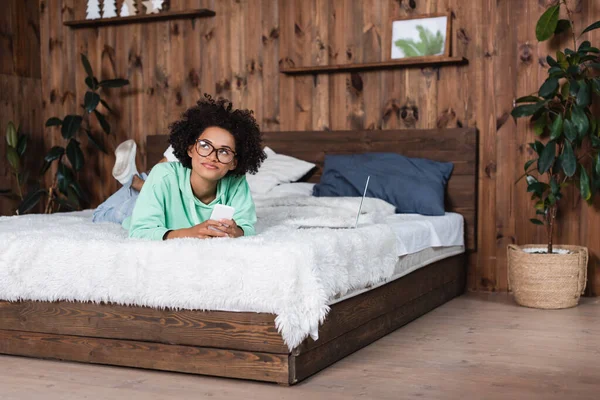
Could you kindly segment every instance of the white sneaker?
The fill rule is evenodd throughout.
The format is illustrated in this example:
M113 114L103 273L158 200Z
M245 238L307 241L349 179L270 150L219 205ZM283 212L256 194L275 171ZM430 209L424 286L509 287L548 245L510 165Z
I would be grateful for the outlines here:
M139 175L135 163L136 150L137 148L136 143L132 140L126 140L120 144L115 150L116 160L112 172L113 177L123 185L125 185L129 183L134 175Z

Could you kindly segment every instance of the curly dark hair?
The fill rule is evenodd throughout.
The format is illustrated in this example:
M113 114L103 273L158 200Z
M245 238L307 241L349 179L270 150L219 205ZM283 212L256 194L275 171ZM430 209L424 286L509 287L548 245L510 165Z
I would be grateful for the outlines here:
M226 130L232 134L235 140L237 159L237 167L228 173L235 175L243 175L247 173L256 173L259 167L266 157L262 147L262 141L260 131L252 111L248 110L234 109L231 102L225 99L214 99L206 93L205 98L198 101L196 105L189 108L182 115L181 119L171 124L169 142L173 148L173 153L185 167L191 168L191 158L188 154L188 148L195 143L199 136L209 127L219 127Z

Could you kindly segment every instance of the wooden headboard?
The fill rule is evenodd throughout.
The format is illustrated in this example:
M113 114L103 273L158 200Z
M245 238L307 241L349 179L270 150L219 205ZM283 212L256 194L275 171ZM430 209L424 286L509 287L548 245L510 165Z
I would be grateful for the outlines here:
M477 131L473 128L459 128L455 129L434 129L428 130L416 129L394 130L341 131L263 132L264 143L275 151L317 164L317 168L305 179L311 182L318 182L322 170L325 154L349 154L369 152L393 152L410 157L426 158L437 161L454 163L454 169L447 188L446 201L446 210L463 214L465 221L466 243L469 250L476 250L477 192L477 170L478 150ZM147 137L147 166L151 167L162 158L163 153L167 146L167 135L152 135Z

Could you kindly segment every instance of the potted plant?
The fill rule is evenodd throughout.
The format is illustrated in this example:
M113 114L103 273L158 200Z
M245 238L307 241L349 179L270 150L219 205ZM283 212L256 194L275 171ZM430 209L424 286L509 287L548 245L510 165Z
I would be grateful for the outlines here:
M81 201L86 201L86 196L79 182L78 174L85 165L84 154L81 148L81 137L87 137L87 142L100 151L106 154L102 141L93 135L90 119L93 114L99 125L108 136L111 132L111 127L106 116L97 109L100 104L107 112L112 113L110 106L101 96L108 88L120 88L129 84L128 80L122 78L99 80L95 77L88 59L85 55L81 53L81 62L86 73L85 82L88 89L85 94L80 113L68 114L62 118L52 117L47 120L45 126L59 128L65 144L52 147L44 157L41 172L37 183L28 186L29 171L24 171L21 159L27 147L27 137L20 134L12 122L7 126L6 133L7 146L6 153L10 168L15 176L17 189L15 193L9 189L0 188L0 195L4 195L19 201L19 205L15 212L19 215L32 211L36 211L36 207L45 195L44 213L51 213L61 210L76 210L81 208ZM43 187L43 177L55 161L57 165L50 180L48 187Z
M523 177L527 180L527 191L535 202L536 218L530 219L533 224L546 226L547 245L508 246L509 282L519 305L538 308L563 308L576 306L585 288L588 256L587 248L579 246L557 246L552 243L558 208L565 187L574 183L585 201L591 204L594 193L600 190L600 120L592 113L592 104L596 96L600 94L600 50L582 37L587 33L600 27L600 21L593 23L576 36L571 12L565 0L561 0L544 11L536 26L536 36L539 41L547 40L556 34L570 31L574 47L556 52L556 59L549 55L546 59L549 67L547 78L536 93L516 99L511 115L515 118L529 117L539 139L529 144L536 158L525 162ZM568 19L559 19L559 11L564 7Z

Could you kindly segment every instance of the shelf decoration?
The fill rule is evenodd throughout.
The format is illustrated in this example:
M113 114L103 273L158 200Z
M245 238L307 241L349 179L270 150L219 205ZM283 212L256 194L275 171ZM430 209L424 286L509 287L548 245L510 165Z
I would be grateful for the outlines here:
M142 1L143 6L146 8L146 14L158 14L162 8L162 5L164 0L148 0L146 1Z
M87 4L86 15L86 19L90 20L91 19L97 19L101 18L99 0L88 0Z
M134 16L137 14L137 10L135 4L135 0L124 0L120 11L120 17L123 17Z
M121 9L122 13L120 17L79 20L64 21L63 24L74 29L98 27L103 26L128 24L137 23L148 23L160 21L167 21L179 19L185 19L208 18L213 17L217 14L213 10L207 9L195 9L172 11L168 11L168 3L162 2L160 12L149 14L137 11L132 1L125 0ZM93 2L98 0L89 0ZM125 15L129 13L133 13L130 15ZM158 7L158 3L154 3Z
M116 0L104 0L103 7L103 12L102 17L105 18L110 18L117 17L117 13Z
M389 35L387 39L390 46L389 60L402 59L414 57L429 57L438 56L441 58L446 58L451 56L450 50L451 48L451 18L450 14L431 14L397 18L392 19L387 34Z
M461 56L452 56L451 25L452 18L450 13L436 14L421 15L398 18L392 18L386 27L386 31L384 35L383 46L385 50L381 61L346 64L295 66L292 59L286 65L280 65L280 72L288 75L323 74L413 68L426 68L431 67L436 68L446 65L468 65L468 60Z

